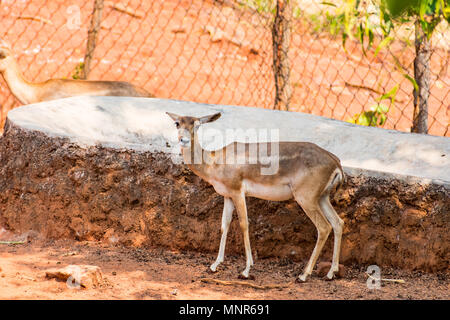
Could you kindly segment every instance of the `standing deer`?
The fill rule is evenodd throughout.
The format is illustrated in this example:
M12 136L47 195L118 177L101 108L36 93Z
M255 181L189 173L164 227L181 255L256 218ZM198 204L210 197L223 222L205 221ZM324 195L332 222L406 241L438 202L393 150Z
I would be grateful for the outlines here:
M326 277L331 280L338 270L341 240L344 221L337 215L330 202L330 192L342 184L344 176L340 161L336 156L312 143L304 142L278 142L278 153L272 151L271 143L242 143L234 142L219 150L213 151L203 150L197 138L197 132L201 124L212 122L220 118L221 113L205 116L200 118L176 115L172 113L166 113L175 121L184 161L193 172L211 184L217 192L224 197L224 205L221 229L222 233L217 260L209 267L214 273L219 264L223 262L227 235L233 212L236 209L243 235L246 257L246 267L242 274L247 279L253 262L250 244L246 200L246 196L275 201L284 201L294 198L314 224L318 233L316 245L302 275L298 279L303 282L311 274L318 257L332 229L334 233L334 248L331 268ZM271 175L262 174L262 161L256 162L253 155L248 150L260 150L264 149L271 160L278 162L278 171ZM224 159L229 156L227 152L235 152L235 159L249 159L248 163L243 164L231 163L225 163ZM202 161L194 164L193 158L199 149Z
M119 81L95 81L67 79L50 79L44 82L38 83L32 83L27 81L22 74L9 46L5 41L0 40L0 71L13 95L23 104L28 104L68 97L84 95L103 96L120 96L143 97L153 97L153 95L142 89L127 82Z

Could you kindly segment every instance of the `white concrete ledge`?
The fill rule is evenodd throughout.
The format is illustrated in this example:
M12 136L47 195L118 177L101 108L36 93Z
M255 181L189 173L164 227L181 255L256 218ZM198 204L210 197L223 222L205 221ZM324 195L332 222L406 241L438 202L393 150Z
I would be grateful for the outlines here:
M200 116L219 111L223 113L219 120L207 125L220 130L240 128L245 129L279 129L280 141L307 141L315 143L337 155L346 169L353 172L366 172L373 176L391 174L401 180L405 179L425 183L450 184L450 138L404 133L391 130L365 127L307 114L276 111L257 108L201 104L189 102L159 99L111 97L75 97L20 107L9 112L8 120L26 130L37 130L52 136L66 137L82 146L100 145L120 149L127 148L142 151L178 153L179 149L171 147L176 145L176 130L171 119L164 113L167 111L185 115Z

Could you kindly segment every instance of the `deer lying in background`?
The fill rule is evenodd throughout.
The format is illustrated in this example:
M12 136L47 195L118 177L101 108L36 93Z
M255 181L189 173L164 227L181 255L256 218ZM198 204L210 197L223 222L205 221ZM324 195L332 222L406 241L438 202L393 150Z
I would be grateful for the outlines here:
M246 257L246 267L242 274L247 279L253 262L250 244L247 212L245 196L250 196L267 200L282 201L294 198L314 224L318 232L317 242L303 273L299 278L302 282L311 274L318 257L332 229L334 233L334 249L331 267L327 275L327 279L332 279L339 268L339 260L342 231L344 222L337 214L330 202L330 192L335 188L341 185L344 178L344 174L338 158L334 155L312 143L302 142L279 142L277 155L270 143L245 144L235 142L219 150L213 151L205 151L197 140L197 132L200 125L217 120L222 115L220 113L198 118L167 113L175 122L178 132L178 139L181 145L184 161L193 172L211 184L218 193L224 196L224 206L222 218L222 233L217 260L209 267L214 273L219 264L224 261L224 254L227 234L235 207L243 234ZM261 174L262 170L262 161L254 161L255 155L249 154L249 150L257 150L267 150L267 156L278 163L278 170L272 175ZM225 163L226 153L236 151L234 159L244 158L249 160L245 164ZM196 151L200 150L202 161L192 161Z
M68 97L84 95L103 96L119 96L142 97L155 97L146 91L127 82L119 81L95 81L67 79L52 79L39 83L31 83L26 80L20 70L17 62L14 58L11 50L8 44L0 40L0 71L13 95L23 104L28 104Z

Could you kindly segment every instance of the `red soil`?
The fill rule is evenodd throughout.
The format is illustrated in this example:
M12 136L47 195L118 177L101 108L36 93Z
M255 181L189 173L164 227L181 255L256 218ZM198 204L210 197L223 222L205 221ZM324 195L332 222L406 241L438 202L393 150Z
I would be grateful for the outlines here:
M11 245L0 244L0 299L200 299L220 299L224 300L245 299L449 299L450 281L446 273L433 274L387 269L380 270L382 278L404 280L405 284L383 281L380 289L368 289L365 268L348 267L343 278L331 281L327 281L315 272L306 283L293 283L304 265L287 260L271 259L258 259L251 271L255 279L248 282L262 286L277 284L287 287L263 290L240 285L222 285L201 282L201 278L212 278L224 280L235 280L244 267L244 257L228 255L216 274L211 274L207 271L209 266L215 259L215 255L192 252L175 252L153 248L141 249L117 246L97 242L45 241L34 239L30 243ZM45 278L47 269L62 268L68 265L98 265L103 273L102 282L96 288L82 289L73 289L64 282Z

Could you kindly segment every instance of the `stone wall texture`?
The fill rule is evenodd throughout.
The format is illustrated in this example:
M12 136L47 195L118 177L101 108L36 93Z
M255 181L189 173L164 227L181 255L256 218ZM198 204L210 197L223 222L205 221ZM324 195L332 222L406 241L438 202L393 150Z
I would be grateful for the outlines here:
M35 231L48 238L67 238L81 240L104 240L131 246L159 246L179 250L192 250L217 253L220 239L220 229L223 199L211 186L193 174L185 165L172 163L169 155L162 153L138 152L97 147L83 148L64 138L50 137L38 131L25 130L7 121L4 134L0 139L0 225L17 232ZM345 222L341 258L342 264L352 264L388 266L427 271L449 271L450 251L450 194L448 185L426 184L402 181L393 177L377 178L364 174L347 174L345 185L334 194L332 203ZM316 229L295 201L275 202L247 198L252 248L256 258L273 257L287 258L296 261L309 259L316 239ZM244 254L243 240L235 214L229 234L226 254ZM332 232L320 259L332 258Z

